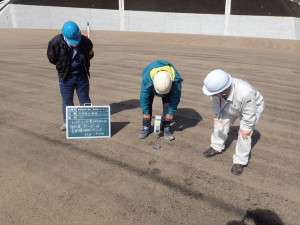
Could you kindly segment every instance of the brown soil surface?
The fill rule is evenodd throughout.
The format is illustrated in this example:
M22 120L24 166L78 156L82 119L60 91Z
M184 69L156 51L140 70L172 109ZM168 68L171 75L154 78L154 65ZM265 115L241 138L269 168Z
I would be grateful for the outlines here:
M61 123L61 100L55 67L48 62L46 55L47 43L59 30L0 29L1 42L0 47L0 125L1 129L0 172L0 224L52 225L56 224L101 225L131 224L140 225L173 224L203 225L256 224L283 224L294 225L299 224L300 216L299 117L300 75L299 70L300 42L291 40L262 39L175 34L93 31L91 38L94 44L95 56L91 64L91 98L94 105L111 105L112 138L67 140L64 132L59 131ZM217 68L227 70L232 76L247 80L262 93L266 102L266 108L254 134L254 145L251 159L242 176L234 176L230 172L238 127L235 123L230 133L227 152L210 159L203 158L202 152L209 146L213 123L210 99L201 92L203 79L208 72ZM172 128L176 140L170 143L162 137L157 139L153 132L145 141L137 138L141 123L141 112L139 106L139 95L142 69L154 59L164 59L173 63L184 79L182 98ZM160 114L161 104L159 97L154 100L154 114ZM160 150L153 150L157 146L163 146Z

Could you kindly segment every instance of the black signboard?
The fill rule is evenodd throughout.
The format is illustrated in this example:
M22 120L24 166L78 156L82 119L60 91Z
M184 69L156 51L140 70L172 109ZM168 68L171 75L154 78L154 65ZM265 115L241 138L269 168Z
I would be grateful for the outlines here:
M67 139L88 138L107 138L111 137L111 129L110 110L110 106L66 106L66 135Z

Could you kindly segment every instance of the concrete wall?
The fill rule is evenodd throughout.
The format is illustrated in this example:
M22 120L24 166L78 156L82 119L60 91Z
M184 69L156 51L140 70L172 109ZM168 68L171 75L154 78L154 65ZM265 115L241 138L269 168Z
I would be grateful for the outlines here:
M56 7L34 6L9 4L0 12L0 28L25 28L60 29L65 21L72 20L76 22L80 26L81 30L85 30L88 21L92 30L132 31L145 32L185 33L190 34L221 35L235 36L256 37L284 39L300 39L300 18L289 17L253 16L217 15L209 14L197 14L175 13L148 12L134 11L90 9Z

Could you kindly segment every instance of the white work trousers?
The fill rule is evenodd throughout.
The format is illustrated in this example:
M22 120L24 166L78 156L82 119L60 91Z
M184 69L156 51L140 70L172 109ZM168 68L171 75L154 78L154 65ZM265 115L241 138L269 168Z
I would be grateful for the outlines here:
M214 126L214 130L211 136L211 144L210 146L217 151L221 152L225 147L225 143L227 139L230 127L238 117L239 116L235 116L224 113L222 118L219 122L215 122ZM248 163L249 157L251 150L251 142L253 130L255 129L255 126L258 122L260 118L261 114L262 113L257 113L256 116L256 121L254 126L253 127L252 131L246 140L243 139L241 133L238 137L234 155L233 156L233 164L238 164L247 165Z

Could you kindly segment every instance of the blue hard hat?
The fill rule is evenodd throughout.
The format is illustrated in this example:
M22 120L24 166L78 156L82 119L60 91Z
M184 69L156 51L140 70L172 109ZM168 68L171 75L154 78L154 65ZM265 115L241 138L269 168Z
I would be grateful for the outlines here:
M68 22L65 22L62 28L62 35L66 38L68 42L73 43L79 43L81 39L81 34L80 30L78 26L75 22L71 21L66 21Z

